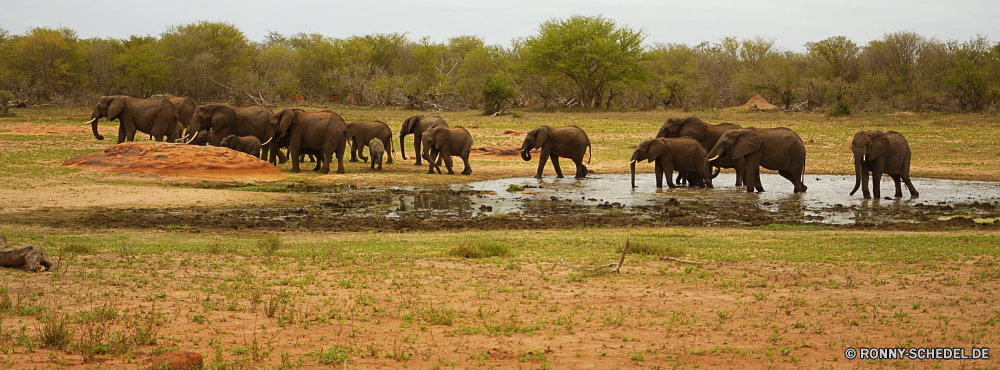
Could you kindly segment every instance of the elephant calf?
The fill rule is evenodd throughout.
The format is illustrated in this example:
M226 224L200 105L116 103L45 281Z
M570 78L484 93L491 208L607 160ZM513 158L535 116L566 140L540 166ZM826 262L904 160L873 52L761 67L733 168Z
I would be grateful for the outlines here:
M464 163L464 169L461 174L468 175L472 172L469 162L469 157L473 141L470 133L464 127L455 127L451 128L444 126L434 126L424 132L421 139L423 147L423 159L427 160L429 164L428 174L433 174L436 169L438 174L441 174L439 160L442 159L448 171L448 174L454 174L451 156L456 155L461 157Z
M895 182L895 197L902 197L901 186L901 180L905 182L912 198L918 198L919 194L911 182L909 173L911 158L911 151L907 141L900 133L894 131L884 132L878 130L858 131L852 141L853 160L855 164L856 183L850 195L854 194L862 184L863 195L866 200L871 198L868 187L868 175L871 171L873 184L872 190L876 199L880 198L880 180L883 173L888 174Z
M369 152L371 160L371 169L374 170L377 162L378 165L378 170L381 171L382 167L383 158L386 152L382 141L377 138L372 138L368 144Z
M687 137L679 138L660 138L641 142L634 151L630 163L631 169L632 187L635 188L635 165L637 161L647 160L655 163L656 187L661 189L663 176L667 177L668 186L672 188L676 187L672 179L672 172L676 171L687 174L686 178L692 186L707 187L713 187L709 165L706 159L707 154L698 141Z
M229 135L222 139L220 146L251 155L255 157L260 158L262 144L256 136L243 136Z

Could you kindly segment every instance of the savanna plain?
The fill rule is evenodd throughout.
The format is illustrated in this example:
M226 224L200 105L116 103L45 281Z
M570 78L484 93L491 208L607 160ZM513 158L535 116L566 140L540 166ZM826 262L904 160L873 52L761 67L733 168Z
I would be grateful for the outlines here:
M517 212L464 214L438 219L412 214L390 219L385 208L398 196L462 193L456 184L533 176L537 165L501 151L519 146L525 132L540 125L577 125L587 131L593 144L592 177L629 172L628 159L637 143L652 137L667 118L695 115L710 123L731 122L747 127L788 127L799 133L807 148L806 185L815 174L853 175L849 146L854 132L865 129L902 131L913 150L913 177L1000 182L1000 116L984 114L863 113L840 118L811 113L717 111L579 112L526 112L487 118L473 111L438 113L453 126L467 126L480 150L472 155L472 175L427 175L425 166L413 166L411 137L406 144L409 160L399 158L376 173L364 163L346 163L347 174L289 173L290 162L277 167L289 176L280 181L214 180L135 174L110 174L60 165L68 158L105 149L112 142L95 140L85 122L91 107L15 109L15 116L0 119L0 229L12 246L41 245L60 265L53 273L0 269L0 367L12 369L101 368L150 368L156 355L181 350L202 354L209 369L384 368L447 369L511 368L606 369L921 368L996 369L1000 352L1000 224L937 216L971 213L988 220L1000 216L1000 204L914 204L911 199L872 201L867 207L910 217L902 222L814 223L793 207L716 210L723 205L672 200L687 189L664 189L661 205L642 208L590 207L533 219ZM848 360L844 350L864 347L991 348L990 360ZM349 121L383 120L395 131L413 111L333 107ZM629 248L617 273L598 267L619 261L627 241ZM113 140L118 123L101 122L100 131ZM791 184L766 190L791 194ZM565 159L561 165L571 178L574 167ZM882 182L883 195L891 193L891 182ZM490 193L464 194L477 200ZM555 176L549 165L543 176Z

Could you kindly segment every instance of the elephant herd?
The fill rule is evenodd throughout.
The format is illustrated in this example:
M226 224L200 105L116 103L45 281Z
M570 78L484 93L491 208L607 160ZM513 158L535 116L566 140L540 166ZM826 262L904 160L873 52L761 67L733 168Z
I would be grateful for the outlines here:
M372 169L381 169L383 156L392 164L392 132L386 123L380 121L347 123L339 114L331 111L309 112L299 109L285 109L275 113L265 106L236 107L225 104L197 105L192 99L164 94L142 99L125 96L105 96L100 98L88 122L97 140L104 140L97 130L98 119L119 120L118 143L133 141L136 131L148 134L157 141L184 142L188 144L222 146L252 155L276 164L292 160L292 172L300 172L299 164L305 155L316 156L316 170L328 174L335 155L338 163L337 173L344 173L343 159L346 146L350 143L351 162L370 159L364 156L364 148L368 146ZM709 124L695 117L667 119L653 139L639 143L630 159L632 187L635 187L635 164L639 161L655 162L656 187L661 189L664 176L671 189L684 182L696 187L713 187L712 181L722 168L733 168L736 173L736 186L744 186L747 192L764 191L760 181L760 167L775 171L792 183L794 192L806 192L807 186L803 183L806 152L803 142L795 132L783 127L766 129L746 128L731 123ZM870 197L867 178L872 174L874 198L880 198L879 181L882 174L892 176L896 186L895 197L901 197L901 180L905 183L912 197L919 197L909 178L911 152L906 140L899 132L859 131L851 143L856 180L851 196L861 187L866 200ZM401 157L406 160L404 138L412 133L417 166L424 160L428 163L428 174L441 173L440 165L444 164L449 174L454 174L452 156L459 156L465 165L462 174L471 174L469 156L474 139L464 127L451 127L439 116L415 115L405 119L398 134ZM527 132L519 152L523 160L531 161L531 150L540 150L536 178L540 178L547 160L551 161L557 177L563 178L558 158L569 158L576 166L575 179L584 178L589 172L582 159L592 147L588 135L578 126L552 127L545 125ZM673 171L679 172L676 185L672 177ZM280 148L288 148L287 158Z
M760 167L776 171L793 185L793 192L806 192L807 186L803 183L806 151L802 140L794 131L783 127L766 129L746 128L730 123L708 124L695 117L668 119L661 127L654 139L641 142L637 147L631 159L632 187L635 187L635 162L645 160L655 163L656 186L661 189L663 176L667 177L669 187L676 187L671 179L672 171L679 171L678 182L687 181L691 186L712 187L712 180L719 172L710 173L710 168L733 168L737 174L735 187L745 186L747 192L764 191L760 181ZM871 198L868 188L868 175L872 174L874 198L880 198L879 182L882 174L886 174L893 178L896 188L895 197L902 197L901 180L905 183L912 197L917 198L919 194L911 182L909 174L911 151L905 138L899 132L870 130L857 132L851 144L856 180L851 196L861 187L865 199Z

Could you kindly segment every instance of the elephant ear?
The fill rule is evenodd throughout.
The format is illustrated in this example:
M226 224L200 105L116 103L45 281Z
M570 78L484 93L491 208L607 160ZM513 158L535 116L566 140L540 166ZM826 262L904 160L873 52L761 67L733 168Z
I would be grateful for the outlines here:
M286 134L291 125L297 120L297 112L290 109L285 109L280 115L278 126L279 132L279 136Z
M402 126L400 133L402 135L408 134L408 133L412 132L412 128L416 122L420 118L417 116L411 116L405 120Z
M656 139L651 141L648 147L648 162L652 162L664 154L668 150L668 146L665 140Z
M212 119L212 128L219 128L226 127L234 122L236 118L236 114L234 110L230 107L225 105L219 105L213 110Z
M685 120L679 132L678 137L690 137L696 140L701 140L706 134L707 130L707 126L704 122L699 119L695 117L690 117Z
M542 126L535 129L536 139L534 145L534 150L542 147L546 141L549 133L549 126Z
M755 130L749 129L744 131L736 138L736 142L733 148L731 156L732 159L736 159L744 157L747 155L756 151L762 146L762 138Z
M107 111L108 121L112 121L119 118L119 116L125 108L126 104L124 97L115 97L112 98Z
M450 131L446 128L438 128L434 134L434 141L435 139L434 145L436 149L441 149L441 147L447 143L450 136Z
M878 158L882 154L886 153L889 147L889 140L888 135L881 131L876 130L872 136L872 146L870 154L868 155L868 159Z

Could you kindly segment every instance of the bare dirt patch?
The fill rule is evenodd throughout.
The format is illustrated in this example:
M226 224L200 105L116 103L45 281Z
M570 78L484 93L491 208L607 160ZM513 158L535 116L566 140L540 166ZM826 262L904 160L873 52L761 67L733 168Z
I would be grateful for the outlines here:
M91 134L93 129L89 126L48 125L42 126L9 126L12 134L37 135L58 135L81 134ZM111 135L112 134L116 135L118 131L117 126L98 126L99 133Z
M203 178L228 179L257 179L278 180L287 177L273 165L252 156L225 148L168 143L148 142L130 142L109 147L101 152L85 154L65 161L62 166L70 166L95 169L111 173L136 173Z
M27 212L50 208L68 210L134 208L138 207L151 209L173 207L201 208L206 207L244 207L270 205L284 203L302 197L297 194L290 194L214 189L203 189L175 187L109 185L96 185L62 185L50 186L31 189L7 189L0 193L0 210L5 213L16 212Z

